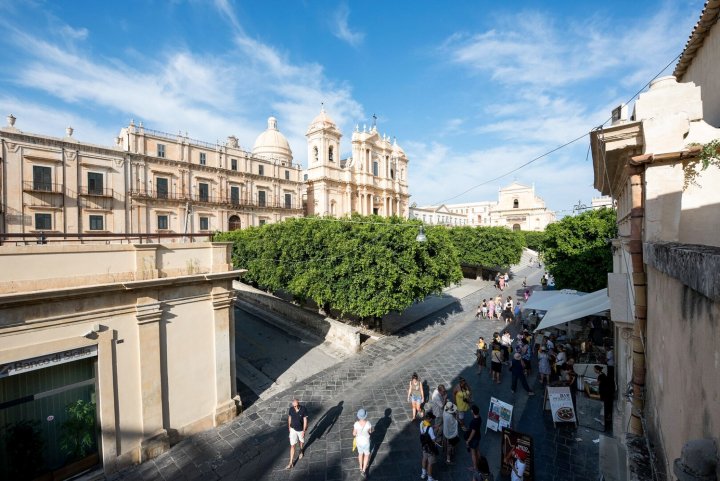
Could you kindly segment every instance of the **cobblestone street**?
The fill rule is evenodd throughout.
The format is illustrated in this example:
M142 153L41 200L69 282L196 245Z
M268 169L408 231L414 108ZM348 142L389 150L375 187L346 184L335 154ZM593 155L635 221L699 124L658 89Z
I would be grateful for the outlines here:
M184 440L156 459L115 475L111 479L136 480L164 479L291 480L340 480L361 479L356 454L352 452L352 428L357 410L362 407L368 411L368 419L375 425L369 477L374 480L420 480L420 453L417 423L411 422L406 393L410 376L415 370L431 391L440 383L451 386L463 375L473 388L474 403L479 405L484 422L491 395L514 405L513 428L533 437L535 473L534 479L540 481L586 481L598 479L598 444L594 443L602 426L593 420L599 414L600 403L578 397L579 427L568 424L554 427L550 415L542 411L543 391L532 374L529 380L538 395L529 398L522 388L513 395L510 390L510 374L504 369L501 385L492 384L487 369L478 377L474 363L475 341L480 334L487 338L504 327L501 321L475 320L475 308L481 300L497 292L490 285L423 319L392 336L385 337L364 349L361 353L310 377L301 384L265 400L259 400L231 423ZM288 464L287 410L294 395L307 406L310 417L305 456L289 472L283 469ZM441 481L470 479L470 458L461 443L454 465L446 465L441 459L435 464L434 476ZM481 450L487 457L496 480L500 478L500 434L490 431L482 437ZM525 275L530 283L538 283L541 271L526 266L516 274L505 294L515 296Z

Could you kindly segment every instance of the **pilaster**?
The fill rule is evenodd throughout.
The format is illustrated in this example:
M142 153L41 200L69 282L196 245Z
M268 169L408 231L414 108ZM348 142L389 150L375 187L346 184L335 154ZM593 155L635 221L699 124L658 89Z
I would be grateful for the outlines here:
M236 391L235 382L235 356L234 313L232 307L234 303L233 293L223 286L215 286L212 291L212 302L214 319L215 357L215 383L216 403L214 425L222 424L234 418L237 411L233 396Z

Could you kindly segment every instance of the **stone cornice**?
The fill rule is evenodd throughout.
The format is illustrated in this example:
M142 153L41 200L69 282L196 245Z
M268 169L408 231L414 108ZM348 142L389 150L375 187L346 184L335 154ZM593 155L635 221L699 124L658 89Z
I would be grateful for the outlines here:
M136 305L136 318L139 325L141 325L160 321L163 313L162 308L162 302L155 302L146 304Z
M646 263L656 269L672 277L708 298L716 302L720 301L720 278L717 274L720 270L720 247L669 242L645 242L643 246L643 254Z
M22 142L28 144L28 147L38 146L47 147L53 147L94 153L116 157L124 157L125 152L119 149L115 149L79 142L75 140L68 141L63 139L20 132L14 132L4 129L0 129L0 137L7 139L11 139L15 142Z

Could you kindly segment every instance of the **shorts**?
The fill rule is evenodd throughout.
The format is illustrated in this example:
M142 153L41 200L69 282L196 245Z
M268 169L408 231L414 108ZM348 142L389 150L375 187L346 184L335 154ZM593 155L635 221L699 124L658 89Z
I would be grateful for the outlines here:
M291 447L292 446L293 446L299 442L304 444L304 435L303 431L297 431L292 428L290 428L289 437Z
M429 464L434 464L436 461L436 455L432 453L426 452L428 451L423 450L422 461L423 464L427 462Z
M459 436L456 436L452 438L448 438L447 441L451 447L452 445L453 447L457 445L459 441Z
M479 437L475 437L468 443L468 447L472 449L477 450L479 447L480 440Z
M421 396L413 394L410 397L411 402L415 403L419 403L418 404L422 402Z
M499 362L493 362L495 361L491 362L491 370L494 372L501 373L502 371L502 364Z
M364 454L369 455L370 453L370 445L369 443L365 444L357 443L356 445L358 453L359 454Z

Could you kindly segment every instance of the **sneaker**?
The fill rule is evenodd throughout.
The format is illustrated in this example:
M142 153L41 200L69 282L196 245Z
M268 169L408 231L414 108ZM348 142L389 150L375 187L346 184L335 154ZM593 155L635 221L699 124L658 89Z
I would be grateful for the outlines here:
M427 478L427 474L421 474L420 479L425 480Z

